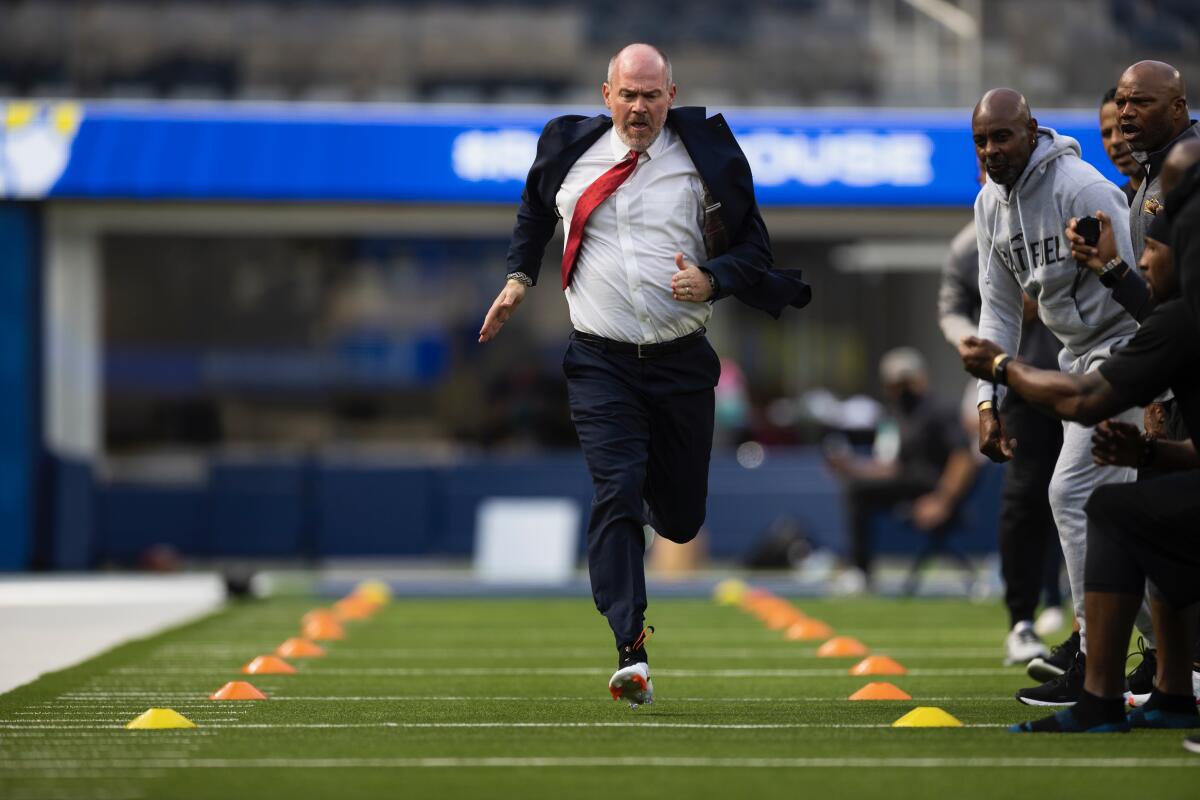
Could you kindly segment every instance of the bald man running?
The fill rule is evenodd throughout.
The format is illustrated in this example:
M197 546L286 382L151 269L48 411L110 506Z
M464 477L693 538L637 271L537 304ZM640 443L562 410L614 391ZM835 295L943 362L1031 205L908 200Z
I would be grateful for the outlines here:
M1059 353L1060 369L1071 374L1094 370L1116 346L1129 339L1137 325L1090 270L1073 259L1064 232L1070 218L1093 215L1098 208L1112 221L1118 251L1132 264L1126 199L1121 191L1081 158L1078 142L1037 124L1023 96L1010 89L993 89L984 95L972 113L972 136L988 177L975 202L975 224L979 255L979 282L982 304L978 337L996 342L1005 353L1016 354L1021 339L1022 292L1037 302L1039 317L1065 348ZM1017 700L1030 705L1072 705L1082 691L1086 630L1083 605L1083 578L1086 532L1085 502L1100 483L1133 481L1136 473L1130 469L1093 464L1089 430L1077 423L1064 423L1064 441L1049 488L1049 499L1064 553L1076 616L1080 623L1079 653L1063 675L1017 693ZM1002 393L992 381L979 382L980 450L994 461L1007 461L1020 443L1007 437L994 404L1002 401ZM1121 418L1136 425L1141 415L1136 409Z

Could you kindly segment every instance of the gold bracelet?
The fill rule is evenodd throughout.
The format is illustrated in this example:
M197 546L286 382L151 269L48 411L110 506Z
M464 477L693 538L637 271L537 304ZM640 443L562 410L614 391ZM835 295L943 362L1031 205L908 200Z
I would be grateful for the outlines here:
M983 411L988 410L993 408L994 404L992 400L986 400L979 403L977 407L979 411Z
M1002 352L993 358L992 367L993 373L1000 362L1009 357L1007 353Z

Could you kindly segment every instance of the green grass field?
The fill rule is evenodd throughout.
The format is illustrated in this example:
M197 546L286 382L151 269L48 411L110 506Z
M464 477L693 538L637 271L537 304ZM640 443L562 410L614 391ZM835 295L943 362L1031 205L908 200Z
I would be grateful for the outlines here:
M889 679L914 696L911 702L849 702L845 698L869 680L845 674L854 660L816 658L816 644L789 642L740 610L700 600L653 601L649 619L658 629L650 647L657 702L636 710L610 700L605 687L614 659L606 626L586 599L395 600L371 620L349 624L347 639L329 644L326 657L296 662L299 674L248 678L271 697L267 702L215 702L205 699L251 659L297 633L300 616L317 602L284 598L234 605L204 620L124 647L0 697L0 798L132 798L587 797L740 797L925 798L1097 797L1200 798L1200 758L1183 751L1178 731L1099 736L1023 736L1006 733L1006 725L1040 714L1014 702L1012 692L1028 682L1020 669L999 666L1005 617L999 606L948 600L796 600L797 607L907 665L910 675ZM150 706L174 708L200 725L196 730L126 731L122 725ZM918 704L942 707L965 723L965 729L895 729L890 723Z

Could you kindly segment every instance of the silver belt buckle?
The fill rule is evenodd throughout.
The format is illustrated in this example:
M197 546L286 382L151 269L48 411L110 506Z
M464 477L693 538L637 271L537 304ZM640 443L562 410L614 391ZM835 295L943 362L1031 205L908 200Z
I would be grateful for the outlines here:
M644 356L642 351L643 345L642 343L637 343L637 359L643 359L649 356Z

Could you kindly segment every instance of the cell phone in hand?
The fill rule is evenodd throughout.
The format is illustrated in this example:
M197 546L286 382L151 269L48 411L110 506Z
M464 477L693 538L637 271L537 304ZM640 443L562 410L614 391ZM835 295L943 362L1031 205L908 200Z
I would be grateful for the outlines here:
M1075 227L1075 232L1083 238L1085 243L1089 246L1095 246L1099 239L1101 228L1100 220L1095 217L1088 216L1077 219Z

